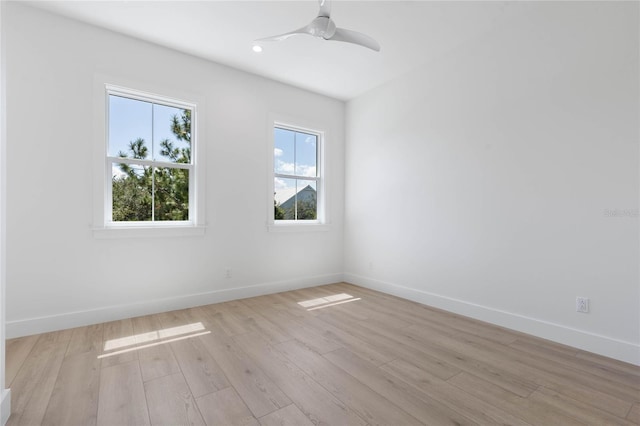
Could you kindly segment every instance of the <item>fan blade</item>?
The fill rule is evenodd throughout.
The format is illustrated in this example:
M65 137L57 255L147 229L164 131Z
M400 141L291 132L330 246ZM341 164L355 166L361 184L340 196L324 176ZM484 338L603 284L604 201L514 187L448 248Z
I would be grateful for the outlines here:
M331 0L318 0L320 8L318 16L321 17L325 17L329 18L330 17L331 7Z
M358 32L341 28L337 28L333 36L327 39L328 40L340 41L345 42L356 44L376 51L380 51L380 44L375 40L369 36Z
M282 34L274 36L258 39L254 40L255 42L268 41L281 41L293 36L300 35L312 35L309 25L296 30Z

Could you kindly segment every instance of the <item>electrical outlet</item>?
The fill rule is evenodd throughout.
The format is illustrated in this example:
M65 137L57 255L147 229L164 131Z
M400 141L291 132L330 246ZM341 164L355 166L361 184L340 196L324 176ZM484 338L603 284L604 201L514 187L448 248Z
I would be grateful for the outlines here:
M226 269L225 270L225 278L231 278L232 276L232 269L228 268Z
M580 297L576 297L576 310L577 312L588 313L589 311L589 300L588 298Z

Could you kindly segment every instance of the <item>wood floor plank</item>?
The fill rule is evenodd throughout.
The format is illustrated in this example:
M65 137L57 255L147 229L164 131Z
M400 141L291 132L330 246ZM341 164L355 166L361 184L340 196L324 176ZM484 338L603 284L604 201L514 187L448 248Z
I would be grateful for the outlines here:
M391 336L381 333L380 329L376 330L372 330L363 326L362 324L354 322L347 322L347 319L340 314L335 313L319 315L319 318L328 323L345 330L370 343L388 352L396 354L396 358L401 358L414 364L431 373L436 375L442 379L446 379L459 373L469 362L469 360L453 358L436 353L440 357L432 355L408 345L396 339L395 333L392 332Z
M446 382L431 374L403 360L397 359L379 368L406 382L424 393L432 399L441 403L480 424L500 424L521 423L513 417L522 418L513 413L498 405L486 401L456 387L449 382L453 378ZM457 377L468 373L463 372L453 377Z
M621 384L638 391L638 395L640 399L640 377L618 371L588 359L583 359L575 357L576 349L573 354L569 351L561 351L549 345L541 345L539 341L535 341L532 339L528 341L518 340L508 346L512 348L530 355L536 355L543 359L548 359L552 360L556 363L599 377L614 384L614 386Z
M479 378L471 376L466 373L461 374L449 380L449 382L480 398L495 404L501 404L508 410L534 424L544 425L553 424L578 424L631 426L633 423L612 415L607 412L564 396L554 391L541 387L527 398L522 398L507 392Z
M403 330L388 330L382 327L372 328L370 324L362 323L361 325L370 332L377 332L391 341L408 346L424 354L448 363L459 369L484 378L504 388L522 396L529 396L539 385L531 380L524 380L516 374L506 372L499 366L494 365L490 360L477 358L473 347L463 350L449 344L453 342L458 346L458 342L436 333L434 329L427 330L423 328L412 326ZM413 359L402 358L415 363ZM424 339L424 335L429 335L428 339Z
M54 332L41 335L33 349L12 383L12 412L7 425L11 426L18 425L34 425L41 424L59 372L69 341L61 338L66 334Z
M196 403L182 374L177 373L153 379L144 383L144 387L151 424L156 425L164 425L169 426L178 425L201 426L205 425L204 421L197 407Z
M569 357L576 357L579 351L578 349L543 339L534 338L533 336L528 336L525 338L520 338L508 344L514 348L521 348L527 350L535 349L536 351L545 355L550 354L563 355Z
M105 368L110 366L128 362L138 359L138 353L135 349L136 344L133 327L133 323L131 319L125 319L109 322L104 324L102 350L101 357L102 362L101 367ZM127 350L127 352L116 354L124 350Z
M143 380L146 381L172 374L180 372L180 368L170 347L167 343L161 343L165 340L161 337L160 333L164 328L158 317L153 315L148 316L132 318L133 327L136 339L136 344L140 346L154 345L138 350L138 356Z
M291 401L244 352L240 349L230 337L218 332L198 337L221 368L232 385L245 402L255 417L260 417L289 405Z
M415 323L415 319L410 320L408 315L399 315L399 312L392 310L381 309L379 305L372 301L365 298L351 303L330 307L329 310L335 310L342 311L344 314L357 315L364 318L359 320L361 321L382 324L389 328L396 329L403 329Z
M474 346L482 350L477 356L485 356L499 362L502 368L536 382L540 385L571 398L594 406L623 418L633 403L640 400L640 391L620 382L616 382L596 376L590 372L581 371L573 366L564 365L555 361L554 357L541 357L535 354L514 350L510 347L497 349L488 345L476 337L467 335L466 340L473 342ZM513 359L515 363L503 362L506 358Z
M278 302L274 306L285 310L289 310L294 315L300 313L304 314L305 310L298 302L304 301L306 297L297 296L291 291L288 292L284 292L278 293L272 295L273 299Z
M596 354L580 350L576 355L577 358L588 360L606 367L612 369L616 370L624 374L637 377L640 381L640 367L621 361L609 358Z
M278 302L274 299L274 294L265 295L248 298L242 299L237 301L244 304L250 307L269 306L274 304Z
M182 372L194 397L197 398L203 395L221 390L230 386L230 384L221 368L209 353L201 340L194 338L190 338L170 343Z
M337 293L322 286L318 286L314 287L310 287L298 289L291 291L286 292L283 294L289 294L294 296L296 301L312 299L318 298L335 295Z
M435 357L446 359L461 369L484 379L518 395L526 397L532 393L539 385L536 381L523 379L515 372L507 371L503 368L506 363L513 363L514 361L505 357L500 357L498 361L490 356L486 356L481 350L460 340L460 335L453 337L448 336L438 328L412 326L396 334L395 338L419 349ZM425 336L429 336L426 341Z
M395 313L389 313L376 308L375 304L365 300L360 300L352 303L334 306L322 311L330 312L335 311L339 312L346 317L353 317L354 320L364 323L381 324L390 329L396 329L401 330L413 324ZM362 319L356 318L356 316L364 318Z
M66 356L80 353L91 352L98 352L102 349L103 335L103 324L97 324L93 325L73 329Z
M161 377L179 372L180 368L169 346L165 344L161 344L149 348L139 349L138 355L144 381L152 380L156 378Z
M532 401L537 401L556 408L570 416L586 424L610 425L627 426L632 426L635 424L631 422L589 405L572 399L544 387L541 387L528 398Z
M448 340L449 344L464 352L474 351L474 356L521 376L529 375L532 381L549 388L553 388L552 381L560 388L566 383L571 381L574 385L575 395L584 394L588 399L593 390L604 391L616 399L609 401L607 397L593 395L593 399L602 401L603 406L609 406L620 413L628 408L630 403L640 400L640 391L637 385L632 384L633 376L623 378L618 375L610 374L605 370L593 365L587 365L588 361L576 360L572 363L567 363L567 357L559 355L557 349L549 352L539 348L535 350L529 348L535 344L546 348L550 346L557 348L562 345L554 345L550 342L540 345L541 339L530 338L532 345L517 345L497 346L489 342L481 336L467 333L447 333L446 329L440 328L436 333ZM419 327L411 326L406 332L421 334L423 338L427 336L432 340L434 339L434 330L427 331L428 327ZM518 349L513 346L525 346L525 350Z
M128 425L150 425L149 417L144 387L138 361L133 361L116 365L101 369L97 424L99 426Z
M304 320L305 324L314 329L325 338L334 341L372 363L376 365L381 365L394 359L398 356L392 351L386 350L378 345L373 344L350 333L339 327L337 327L317 317L312 317Z
M328 353L323 356L334 364L366 385L405 411L426 424L449 425L457 425L474 424L476 423L444 405L438 403L430 398L425 394L417 391L411 386L360 358L343 348ZM517 424L516 421L510 424Z
M159 321L162 326L162 330L173 330L177 333L180 332L179 328L189 329L188 325L199 322L191 316L191 311L187 309L182 310L177 310L156 314L153 317Z
M12 383L18 372L26 360L39 338L39 335L33 335L7 340L5 346L6 361L5 364L5 387L10 388Z
M424 424L417 419L399 408L392 403L351 376L335 369L330 362L297 340L292 340L278 344L276 348L308 375L325 388L370 424L387 425L413 425Z
M42 424L54 426L63 425L95 425L97 421L100 369L101 363L96 352L79 352L65 357L61 366Z
M225 389L199 397L196 401L205 422L209 426L227 425L242 426L258 426L259 424L257 420L233 388L230 387Z
M473 375L463 372L448 381L448 383L452 384L465 392L513 414L534 425L546 426L551 425L580 425L584 424L563 411L542 401L529 398L523 398L489 382Z
M263 426L313 426L315 425L296 407L295 403L288 406L278 410L259 419L260 425Z
M524 335L518 332L445 311L418 303L368 289L347 284L340 284L341 288L359 295L365 300L373 301L375 306L382 311L417 324L441 323L452 329L476 334L480 333L487 339L506 345Z
M627 420L628 420L637 425L640 424L640 403L636 403L632 408L627 416Z
M236 301L226 303L233 308L232 315L234 315L242 322L244 329L248 332L257 332L264 338L273 343L280 343L294 338L277 326L265 318L255 310L243 303Z
M212 317L224 331L227 335L232 336L249 332L251 331L246 322L242 320L240 308L239 309L235 303L226 302L226 303L216 305L216 309L211 312Z
M449 346L456 348L459 353L465 353L477 360L488 365L494 370L501 369L504 376L518 377L522 380L549 388L574 399L593 405L620 417L624 417L639 394L637 390L628 388L622 384L610 382L556 363L549 359L541 359L531 354L518 351L506 346L498 348L479 337L467 334L463 338L460 334L453 338L445 337L441 332L438 339L448 341ZM411 335L425 335L425 330L412 327L406 330ZM434 339L434 332L428 333L429 339ZM495 380L488 378L488 380L498 384Z
M73 329L67 329L65 330L61 330L49 332L41 334L37 344L40 345L45 345L49 343L56 343L69 342L71 338L73 333Z
M249 334L239 335L234 338L238 345L264 370L295 404L300 410L314 425L323 426L340 425L344 424L353 425L366 425L365 421L352 410L315 381L271 345L254 332Z
M261 307L259 311L270 321L286 332L286 333L310 346L316 351L320 353L325 353L340 348L340 344L325 338L312 328L305 325L294 315L288 312L270 307Z
M117 349L129 346L135 342L133 336L134 334L132 318L128 318L104 323L103 330L103 340L106 342L119 339L123 339L122 341L116 342L115 348ZM104 347L101 349L105 350Z

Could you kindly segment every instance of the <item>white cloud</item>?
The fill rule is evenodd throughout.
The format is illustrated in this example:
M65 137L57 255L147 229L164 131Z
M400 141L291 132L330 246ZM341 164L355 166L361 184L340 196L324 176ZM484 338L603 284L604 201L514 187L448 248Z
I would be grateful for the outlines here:
M308 165L300 164L297 165L297 172L293 163L284 162L284 161L276 159L276 172L286 174L293 175L295 174L299 176L312 177L316 177L316 167Z
M283 155L283 150L279 148L274 148L274 155L275 157L279 157Z
M274 180L274 186L276 191L280 189L284 189L287 188L287 184L285 180L277 177Z
M289 174L294 174L294 164L292 163L285 162L281 160L277 159L276 162L276 171L280 173Z
M316 168L315 166L303 165L298 165L298 173L303 176L311 177L315 177L316 175Z

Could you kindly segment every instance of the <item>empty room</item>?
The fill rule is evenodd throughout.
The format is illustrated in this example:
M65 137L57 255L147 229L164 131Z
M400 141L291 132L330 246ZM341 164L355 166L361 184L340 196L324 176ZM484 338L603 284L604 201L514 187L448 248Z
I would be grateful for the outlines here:
M118 426L123 425L390 425L640 425L640 1L360 1L338 0L260 1L1 1L0 6L0 387L0 425Z

